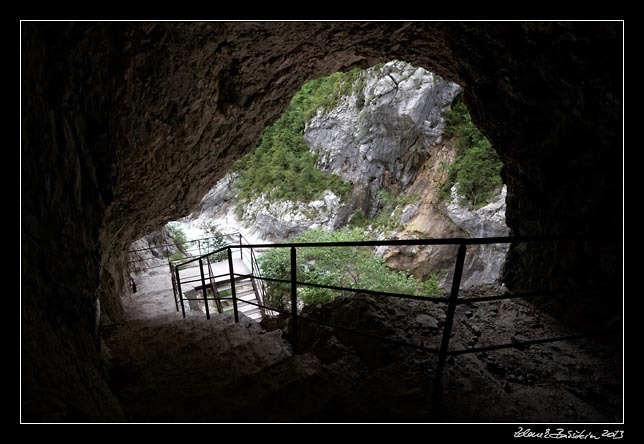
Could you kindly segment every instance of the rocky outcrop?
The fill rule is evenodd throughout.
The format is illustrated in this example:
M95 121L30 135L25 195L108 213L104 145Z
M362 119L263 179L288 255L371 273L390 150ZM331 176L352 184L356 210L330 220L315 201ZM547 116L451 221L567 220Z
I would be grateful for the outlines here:
M309 229L319 228L332 229L345 225L355 210L360 209L372 217L379 208L378 190L387 189L396 194L410 187L424 163L438 161L431 157L436 145L441 143L444 124L444 113L461 89L455 84L447 81L421 68L416 68L404 62L392 61L363 71L354 82L351 94L342 97L334 107L328 110L322 108L307 122L304 133L304 142L318 159L317 166L320 170L338 175L354 186L351 196L344 201L327 189L319 199L306 204L299 202L268 200L263 194L245 205L241 220L235 210L238 201L234 184L237 176L230 174L221 179L199 204L199 212L192 215L191 226L210 222L223 230L235 225L243 226L251 237L265 241L284 241Z
M165 227L164 228L148 234L131 244L128 250L128 273L136 273L158 265L158 259L167 259L167 257L180 251L174 243L174 241Z
M235 22L175 23L22 22L22 96L21 121L22 412L24 421L105 420L120 418L118 406L103 381L93 339L97 298L116 321L122 313L119 297L123 290L127 246L145 234L189 213L234 161L254 146L264 128L285 110L292 95L305 81L334 72L396 59L422 67L462 86L474 119L502 156L507 192L507 222L513 234L620 231L622 227L622 22L567 23L349 22ZM555 250L536 243L509 255L506 285L520 287L563 280L590 285L621 281L621 247L616 243L606 246ZM602 295L603 300L619 299L619 291Z
M451 191L451 200L444 205L446 215L460 228L466 233L466 237L500 237L509 235L509 230L505 222L506 200L507 190L505 186L492 202L478 209L473 209L459 204L455 186ZM493 288L498 287L503 283L499 281L509 244L492 244L490 245L473 245L468 247L462 278L461 288L470 289L484 286ZM451 285L451 272L448 280Z
M300 234L307 230L317 228L332 229L336 227L336 222L341 205L340 198L327 189L320 198L305 204L289 201L275 202L268 200L263 196L253 201L245 208L246 216L244 220L247 226L253 226L253 232L263 239L270 241L283 241Z
M347 212L339 197L329 190L325 190L319 198L307 203L288 201L273 201L262 195L244 205L242 216L237 210L238 198L234 187L235 179L234 175L228 174L216 184L200 203L199 209L182 221L191 227L213 226L222 233L240 232L250 242L272 242L283 241L300 234L309 229L317 228L332 229L342 224L347 219L340 217Z
M304 134L305 143L318 158L318 168L336 174L354 185L354 208L360 208L368 215L373 216L378 208L377 192L384 188L397 193L407 189L414 180L422 165L429 156L430 146L439 143L444 124L443 114L461 90L456 84L444 80L435 74L399 61L393 61L366 70L355 83L353 94L346 96L330 111L321 110L307 123Z
M509 235L509 229L505 223L506 197L507 192L504 186L490 203L476 210L469 205L461 203L454 186L451 191L451 198L445 202L438 198L436 188L429 188L426 184L440 181L443 174L438 165L430 165L420 173L419 182L412 189L426 189L419 201L405 207L398 219L406 225L402 232L393 234L395 238L407 238L492 237ZM383 247L378 250L390 267L409 271L421 279L425 279L433 275L439 277L439 285L446 290L450 288L458 246L448 245L439 246ZM501 273L508 248L508 244L495 244L491 245L473 245L468 247L461 283L461 288L465 290L477 290L494 291L501 286ZM453 158L454 152L442 154Z

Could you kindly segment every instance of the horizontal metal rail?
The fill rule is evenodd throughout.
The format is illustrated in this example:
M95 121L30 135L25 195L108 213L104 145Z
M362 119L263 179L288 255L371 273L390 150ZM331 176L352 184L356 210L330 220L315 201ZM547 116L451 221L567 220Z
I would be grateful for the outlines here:
M478 238L453 238L419 239L381 240L357 241L331 242L305 242L283 243L261 244L232 244L213 251L200 257L207 256L225 251L229 248L254 249L295 248L355 247L401 246L438 245L477 245L507 243L542 242L568 240L586 241L594 239L612 239L606 236L558 235L536 235L534 236L513 236ZM195 257L181 263L185 264L197 261L199 257Z
M595 288L581 289L578 288L574 289L564 289L528 292L516 293L508 293L501 295L474 297L463 297L458 299L458 304L462 304L495 301L520 298L528 298L540 296L549 296L570 294L577 293L594 293L601 291Z
M304 242L261 244L244 244L239 233L240 244L231 244L201 256L172 261L179 277L179 268L188 268L189 264L199 261L205 257L226 252L229 260L230 281L247 278L256 279L262 283L267 282L283 283L290 286L290 311L279 309L250 301L242 302L264 309L290 316L292 320L291 324L294 350L298 353L298 322L302 320L405 347L408 347L440 355L435 373L434 390L439 394L442 386L441 380L447 356L460 355L512 348L522 349L531 345L576 339L590 336L586 334L567 335L550 338L535 339L461 350L449 350L449 344L456 306L462 304L499 301L510 299L576 293L586 291L599 291L595 289L563 289L514 293L506 293L501 295L464 297L459 299L460 283L468 245L483 245L505 243L580 241L587 242L601 240L619 241L617 237L604 236L570 235L511 236L483 238L454 238L386 240L331 242ZM406 246L428 246L430 245L458 245L459 247L449 296L428 296L404 294L373 290L319 284L311 282L301 282L297 280L297 248L332 248L355 247ZM440 349L427 347L350 328L299 314L297 306L297 287L316 288L378 296L448 304L446 319L443 329ZM243 259L245 249L250 249L252 258L254 250L267 250L275 248L290 248L290 279L284 279L260 276L255 273L254 262L250 274L235 273L232 269L232 251L239 247ZM232 298L207 298L205 290L202 301L227 299L232 299L235 307L235 318L238 322L237 309L237 298L232 284ZM197 282L188 280L183 283Z
M381 240L355 241L331 242L305 242L283 243L261 244L247 244L236 247L243 248L288 248L345 247L358 247L397 246L438 245L478 245L506 243L542 242L553 241L570 240L589 241L587 240L609 239L609 236L558 235L535 235L533 236L512 236L477 238L451 238L417 239Z
M472 353L478 353L503 349L512 348L522 349L531 345L541 344L584 338L592 335L589 334L577 334L575 335L559 336L559 337L531 340L519 341L510 343L488 346L468 349L447 351L447 355L460 355Z
M448 301L446 296L442 297L415 295L411 295L395 293L365 289L334 286L296 281L297 286L327 289L339 291L345 291L355 293L362 293L377 296L396 297L394 298L428 301L440 303L447 303ZM236 276L247 278L252 278L276 282L287 283L291 283L291 280L286 280L256 276L249 274L241 274L235 273Z
M220 239L216 237L206 237L208 238L203 238L185 241L178 244L176 243L172 243L151 247L141 248L143 249L128 250L127 254L131 253L150 250L155 249L187 244L197 243L202 241L206 241ZM223 237L228 237L237 236L242 233L236 232L234 233L228 233L221 236Z

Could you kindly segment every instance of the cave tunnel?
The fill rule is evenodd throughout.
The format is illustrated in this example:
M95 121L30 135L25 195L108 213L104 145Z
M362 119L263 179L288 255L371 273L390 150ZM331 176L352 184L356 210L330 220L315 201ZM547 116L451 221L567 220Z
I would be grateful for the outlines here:
M601 300L607 311L619 313L622 296L621 232L622 228L622 22L527 23L521 22L341 22L71 23L22 22L21 27L22 80L21 153L21 404L23 421L123 421L123 414L101 371L94 340L97 298L102 311L116 322L124 315L119 298L125 290L124 274L127 248L134 240L187 213L238 158L252 149L264 129L284 111L293 95L304 82L328 74L396 59L427 69L461 85L474 120L500 153L507 190L507 222L513 235L586 234L611 236L615 242L564 249L539 245L512 247L504 273L507 288L556 287L561 283L608 287Z

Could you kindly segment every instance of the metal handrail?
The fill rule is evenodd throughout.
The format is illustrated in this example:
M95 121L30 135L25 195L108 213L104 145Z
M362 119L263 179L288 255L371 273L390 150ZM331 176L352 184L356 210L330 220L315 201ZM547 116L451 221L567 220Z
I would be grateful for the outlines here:
M221 235L224 238L228 238L235 241L212 251L192 257L169 260L170 267L173 278L173 291L175 295L175 299L177 311L179 311L179 304L176 302L181 302L181 309L183 317L185 318L185 308L182 301L198 300L194 298L187 298L182 292L177 289L181 287L175 284L175 280L180 280L180 270L199 268L200 272L200 276L193 279L181 281L183 284L201 282L202 284L200 288L203 292L203 297L199 299L204 301L205 306L208 300L215 300L219 312L221 312L220 300L230 298L222 298L215 294L215 298L208 298L206 292L206 280L210 281L210 287L215 288L213 282L216 278L229 276L228 273L221 275L213 276L209 258L214 255L226 251L230 261L232 259L231 252L231 248L238 248L248 242L240 232L234 232ZM261 271L257 262L253 249L250 249L250 257L244 254L245 250L240 248L240 258L250 263L252 276L248 276L252 281L254 289L259 290L256 294L260 302L263 302L266 292L264 283L260 280L261 284L257 289L254 279L261 279ZM230 269L231 285L231 289L234 295L234 287L233 283L241 278L235 278L232 272L232 265L229 265ZM264 308L272 315L271 308L262 306L262 315L266 314ZM236 299L232 297L235 308L235 316L238 320ZM204 273L203 259L206 259L207 267L207 273ZM206 307L206 317L210 320L210 313L208 307ZM219 237L201 239L201 240L220 239ZM193 266L190 264L199 262ZM218 293L214 289L213 293Z
M240 233L240 244L223 247L208 254L210 255L226 251L229 259L230 277L232 282L236 277L246 277L257 279L261 282L267 281L287 283L291 285L291 310L287 311L247 301L250 304L290 316L294 348L298 353L298 319L304 320L381 340L438 354L439 358L435 373L434 386L435 393L440 393L442 386L442 377L447 357L451 355L475 353L513 347L518 348L535 344L575 339L589 335L572 335L514 342L510 344L502 344L463 350L449 350L449 342L457 305L481 302L490 302L521 297L530 297L539 295L550 296L555 294L576 292L581 290L551 290L518 294L506 294L495 296L459 298L460 284L468 245L477 245L506 243L549 242L565 240L578 240L585 241L611 238L607 236L556 235L491 237L487 238L449 238L327 242L304 242L261 244L243 244ZM452 287L448 298L410 295L301 282L297 280L297 248L351 247L410 246L417 245L459 245L452 282ZM297 308L297 286L305 286L357 293L362 293L386 297L394 297L432 302L448 303L440 350L432 349L360 331L299 315ZM254 249L291 248L291 275L289 280L256 275L254 263L251 264L251 274L247 275L232 272L232 252L233 248L250 249L252 256ZM236 322L238 322L237 300L233 285L232 297ZM201 256L183 261L181 266L200 260Z
M476 245L506 243L543 242L549 241L572 240L586 240L607 238L606 236L578 235L535 235L531 236L511 236L479 238L452 238L418 239L380 240L358 241L326 242L305 242L258 244L227 245L211 252L206 255L208 255L219 253L231 248L265 249L284 248L350 247L406 246L429 245ZM183 264L191 263L198 260L201 256L189 258Z
M442 303L448 303L448 297L443 297L421 296L404 294L356 288L335 286L319 284L307 282L296 281L297 286L301 286L334 290L340 291L367 294L377 296L383 296L394 297L404 299L418 300ZM257 279L276 282L286 283L290 283L293 281L288 280L269 278L253 276L251 273L247 275L235 273L236 276L243 277L254 277Z
M168 243L170 244L165 244L157 246L133 250L128 250L127 254L131 253L149 250L159 248L174 246L180 245L176 243ZM201 238L200 239L188 240L179 244L193 243L203 241L217 239L217 237L213 237ZM237 232L229 233L221 235L223 236L232 236L241 235L241 233Z

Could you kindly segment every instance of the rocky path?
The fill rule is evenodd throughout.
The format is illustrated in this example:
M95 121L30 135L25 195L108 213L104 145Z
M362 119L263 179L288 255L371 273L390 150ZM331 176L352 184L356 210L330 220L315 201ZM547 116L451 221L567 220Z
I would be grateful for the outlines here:
M374 422L620 422L622 415L622 362L620 345L586 339L458 356L448 360L444 378L444 396L432 403L432 387L437 356L303 323L299 340L303 353L294 355L292 345L282 337L289 328L277 319L269 329L244 317L235 325L231 316L215 315L208 322L203 314L188 312L185 320L175 310L172 292L163 291L163 273L139 277L139 291L125 300L128 321L103 332L110 358L110 384L119 399L129 422L299 422ZM331 304L307 310L307 315L398 339L437 346L444 318L436 305L413 301L398 301L385 303L362 296L338 299ZM458 307L450 349L505 343L515 338L537 338L572 333L525 302L506 301L496 304L475 304Z
M622 388L623 360L619 338L589 338L535 345L525 348L511 348L456 357L448 368L447 380L448 384L447 395L469 400L469 407L459 412L453 409L446 412L451 420L473 420L480 417L479 411L485 411L488 417L497 421L552 422L621 422L623 393ZM577 330L561 325L557 320L526 302L519 300L507 300L494 304L484 303L458 307L453 345L454 349L481 347L518 341L578 334ZM460 403L454 403L457 409Z
M163 315L169 315L177 312L174 300L169 268L167 260L159 259L149 259L146 264L149 268L142 273L132 274L138 292L127 294L122 300L125 311L125 316L127 320L136 319L148 319Z
M119 399L129 422L212 422L250 420L290 421L317 410L317 402L307 401L308 408L281 402L284 391L289 392L297 385L303 385L313 389L312 379L321 369L321 363L312 355L293 356L291 345L283 339L281 330L267 332L257 323L241 314L240 323L235 324L232 315L214 315L208 321L202 313L187 311L185 320L176 311L169 278L162 267L137 276L137 293L128 295L124 302L127 313L126 322L104 331L105 344L110 363L110 384Z

